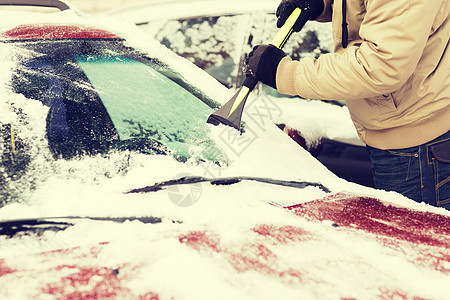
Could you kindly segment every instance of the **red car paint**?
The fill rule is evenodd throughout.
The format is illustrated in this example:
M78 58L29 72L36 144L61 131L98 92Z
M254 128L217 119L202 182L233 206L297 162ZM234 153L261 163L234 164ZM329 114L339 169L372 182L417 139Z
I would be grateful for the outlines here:
M34 40L57 39L86 39L90 38L111 39L118 39L120 37L108 31L96 28L93 28L80 25L60 25L42 24L40 25L21 25L0 34L0 39L13 40Z
M319 200L286 208L297 215L312 221L323 221L328 220L334 222L335 226L341 227L360 233L368 234L385 246L401 251L408 247L407 255L408 260L416 264L432 268L445 274L450 274L450 238L450 217L428 212L411 210L407 208L384 204L379 199L347 195L343 193Z
M357 229L383 237L396 239L396 240L436 247L446 247L450 248L450 240L446 237L450 236L450 218L448 217L428 212L416 211L403 207L396 207L392 205L386 205L379 200L374 198L354 196L343 194L338 194L323 199L293 206L287 208L297 215L313 221L321 221L328 220L333 221L336 225L348 228Z
M5 276L9 276L9 280L13 286L15 280L20 281L24 280L35 281L39 281L40 288L37 290L38 294L33 296L38 298L46 295L50 295L56 299L133 299L158 300L159 296L155 293L151 292L136 294L124 285L123 283L130 279L130 274L134 274L139 268L128 263L115 266L105 266L100 263L96 264L86 262L98 259L100 254L108 243L101 243L94 246L85 246L46 252L34 255L26 256L36 264L15 269L11 268L5 260L0 260L0 279Z

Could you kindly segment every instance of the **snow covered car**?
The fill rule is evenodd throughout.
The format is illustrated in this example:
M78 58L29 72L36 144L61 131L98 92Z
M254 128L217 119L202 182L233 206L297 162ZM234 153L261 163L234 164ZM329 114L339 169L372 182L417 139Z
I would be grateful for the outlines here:
M269 42L276 33L276 18L274 13L280 0L231 1L209 0L183 1L155 1L149 0L123 5L105 13L133 22L141 29L181 56L189 60L207 72L226 86L233 89L239 88L245 78L242 67L245 55L256 45ZM266 114L290 136L338 176L357 183L373 187L371 164L365 146L360 141L354 129L349 115L344 101L320 103L306 103L306 100L298 101L298 97L288 97L267 86L259 85L254 94L258 95L252 108L248 108L248 114L257 117L262 114ZM292 35L282 50L297 59L309 56L316 57L321 54L332 52L333 43L330 23L308 22L300 32Z
M206 73L153 40L131 25L117 20L83 15L65 1L41 1L42 5L58 5L63 11L51 14L0 12L0 122L2 127L0 145L0 299L237 299L412 298L445 299L450 271L450 212L414 202L396 193L375 190L338 178L270 122L262 122L245 115L242 133L227 126L211 126L205 121L218 104L225 103L233 93Z

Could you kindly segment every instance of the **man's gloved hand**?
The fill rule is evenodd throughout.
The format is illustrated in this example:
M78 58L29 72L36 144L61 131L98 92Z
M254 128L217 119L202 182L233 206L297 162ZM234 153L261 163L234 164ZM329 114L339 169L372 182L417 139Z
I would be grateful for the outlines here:
M278 66L280 62L286 55L282 50L272 45L256 45L253 49L247 56L245 60L244 72L247 76L251 76L257 80L276 89L276 75Z
M292 29L296 32L299 32L307 20L314 20L323 12L324 8L324 4L323 0L282 0L278 7L276 13L277 19L277 27L279 28L283 25L294 10L294 9L298 7L302 10L299 18Z

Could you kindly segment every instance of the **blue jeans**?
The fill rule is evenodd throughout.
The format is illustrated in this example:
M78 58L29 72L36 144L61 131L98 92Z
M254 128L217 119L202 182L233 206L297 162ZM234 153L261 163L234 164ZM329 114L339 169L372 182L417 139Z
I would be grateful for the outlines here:
M413 200L444 208L450 211L450 131L445 134L425 144L410 148L394 150L382 150L367 146L372 165L375 187L379 189L390 191L395 191Z

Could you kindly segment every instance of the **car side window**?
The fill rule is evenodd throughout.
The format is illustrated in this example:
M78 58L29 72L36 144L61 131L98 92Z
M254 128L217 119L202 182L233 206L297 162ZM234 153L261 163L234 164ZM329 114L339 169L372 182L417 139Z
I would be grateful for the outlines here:
M140 25L144 30L179 55L189 60L207 72L226 86L230 88L236 88L241 85L245 76L242 71L242 65L246 54L256 45L270 42L275 35L277 31L275 14L266 12L254 12L250 13L216 16L205 16L194 18L151 22ZM331 52L333 44L330 25L316 22L308 22L301 32L293 34L283 49L288 54L295 59L303 58L308 56L317 57L323 53ZM281 96L275 91L265 91L275 96Z
M224 16L210 16L187 19L171 20L167 21L164 25L150 23L142 26L143 29L152 33L163 44L179 55L189 60L207 72L227 87L234 87L237 74L238 66L241 59L241 54L242 46L248 33L247 27L249 19L249 15L226 15Z
M293 32L283 49L286 53L294 59L299 59L307 57L312 57L317 58L322 54L332 52L333 42L331 34L331 26L329 23L307 22L300 32ZM272 40L278 30L276 26L276 18L275 14L269 14L267 13L259 18L265 21L261 27L265 29L261 31L252 31L254 37L250 46L251 47L261 43L267 43Z

